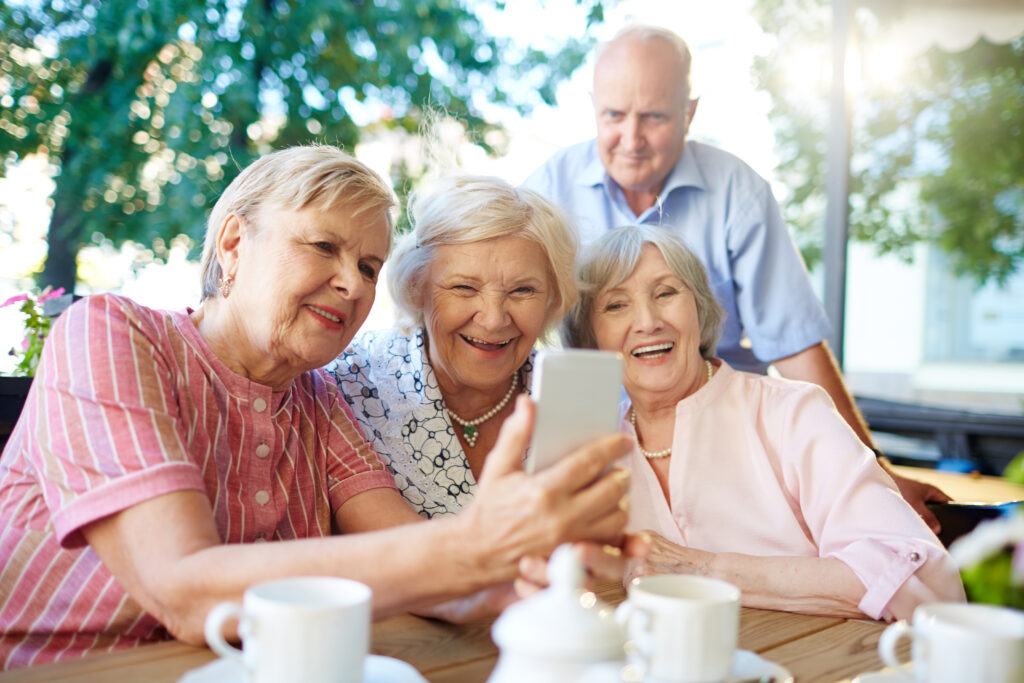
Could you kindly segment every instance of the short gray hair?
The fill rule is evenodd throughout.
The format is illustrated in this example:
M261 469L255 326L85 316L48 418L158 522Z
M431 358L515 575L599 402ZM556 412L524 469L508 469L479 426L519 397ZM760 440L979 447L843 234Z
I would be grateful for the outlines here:
M364 164L336 147L328 145L310 145L286 148L263 156L244 169L229 185L217 201L209 216L201 265L203 300L217 295L223 273L216 254L218 234L225 220L231 214L250 220L255 230L263 229L256 218L261 208L268 207L298 211L306 208L333 209L343 205L351 210L353 216L366 212L383 214L388 222L387 250L391 248L393 221L391 210L396 204L393 192L381 177Z
M424 325L423 304L420 294L438 246L470 243L507 236L523 237L538 243L546 257L548 275L553 286L547 304L545 331L549 331L563 317L575 300L574 261L578 246L577 230L567 214L536 192L516 187L496 177L472 175L449 175L440 179L429 194L412 197L410 215L414 225L413 230L400 238L388 270L388 285L398 313L398 325L405 329Z
M563 344L568 347L597 348L593 327L592 315L595 299L604 288L618 286L632 274L638 264L644 246L650 243L660 251L670 269L694 295L700 331L700 353L705 359L713 356L718 342L725 313L712 293L704 266L680 238L663 228L647 225L631 225L612 229L584 250L577 265L576 275L579 298L563 322L560 330Z
M691 72L692 58L688 45L682 37L670 30L658 26L639 24L631 24L622 28L609 40L598 44L595 50L595 63L606 49L619 42L634 40L645 43L651 40L662 40L671 46L684 66L684 82L688 99L692 89L692 76Z

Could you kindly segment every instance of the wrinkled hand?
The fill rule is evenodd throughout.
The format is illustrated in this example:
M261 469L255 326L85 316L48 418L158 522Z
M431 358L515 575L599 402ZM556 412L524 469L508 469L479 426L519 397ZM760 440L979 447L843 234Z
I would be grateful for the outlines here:
M641 576L660 574L677 574L710 575L709 564L715 555L709 552L685 547L673 543L651 529L642 533L649 538L649 547L645 556L628 559L624 580L624 585Z
M643 559L651 548L651 539L647 533L626 534L621 547L591 542L583 542L574 544L574 551L586 571L585 586L591 591L608 582L624 580L629 561ZM521 597L526 597L548 586L547 573L547 560L539 557L529 556L522 558L519 564L519 575L515 583L516 592Z
M531 438L536 408L528 397L519 396L514 413L503 424L497 442L487 458L473 502L461 515L468 525L469 538L481 544L483 562L505 579L514 579L519 559L525 556L548 557L560 543L586 540L621 545L627 519L629 480L628 471L620 468L606 469L627 452L630 442L624 434L606 436L566 456L552 466L531 475L523 472L522 459Z
M909 478L904 477L889 471L903 497L924 520L934 533L938 534L941 530L941 526L935 514L925 504L930 501L937 502L945 502L952 499L938 488L930 484Z

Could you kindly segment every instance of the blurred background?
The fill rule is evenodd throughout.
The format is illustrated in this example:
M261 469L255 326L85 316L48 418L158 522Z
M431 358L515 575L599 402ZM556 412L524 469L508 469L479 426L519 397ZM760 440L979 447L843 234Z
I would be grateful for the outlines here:
M3 0L0 22L0 300L35 287L62 287L79 295L116 290L154 307L181 308L199 303L198 259L207 211L239 169L263 152L293 144L319 142L341 145L391 179L401 198L426 181L437 165L419 143L425 110L442 109L451 117L440 129L460 168L520 181L558 148L594 136L589 94L591 47L630 22L658 23L684 36L693 50L695 93L701 100L690 135L733 151L771 181L808 266L822 289L829 269L823 263L830 123L849 133L841 156L848 169L848 232L841 317L844 372L857 398L1002 417L1024 437L1024 54L1024 4L1017 0L717 0L515 0L346 0ZM971 435L894 435L882 448L928 459L969 456ZM833 47L840 32L847 40L842 85L848 118L839 123L829 108ZM15 361L5 351L21 343L21 316L13 305L0 310L0 372L11 372ZM381 290L368 326L390 325L389 296Z

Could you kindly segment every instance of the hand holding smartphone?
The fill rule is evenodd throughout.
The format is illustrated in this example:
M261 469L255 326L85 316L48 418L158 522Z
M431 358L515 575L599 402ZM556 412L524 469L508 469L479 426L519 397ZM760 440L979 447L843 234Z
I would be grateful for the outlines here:
M601 437L619 431L619 407L623 366L621 356L617 353L605 351L574 349L563 350L545 349L537 353L531 387L531 395L537 407L535 427L526 460L526 471L532 473L550 465L569 453Z

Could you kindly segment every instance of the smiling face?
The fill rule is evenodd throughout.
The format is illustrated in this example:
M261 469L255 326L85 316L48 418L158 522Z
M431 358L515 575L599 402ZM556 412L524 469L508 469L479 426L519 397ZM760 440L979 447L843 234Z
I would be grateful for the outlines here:
M449 396L468 389L500 397L508 388L511 376L526 360L543 328L551 289L546 257L540 245L527 238L508 236L466 244L438 246L421 291L429 345L429 356L442 390Z
M643 41L635 37L626 37L607 46L600 56L595 67L593 99L597 124L597 145L600 159L607 172L627 194L640 193L650 195L650 205L660 191L670 171L680 158L695 104L690 102L687 81L688 67L671 44L664 40L653 38Z
M250 377L275 386L280 380L326 364L342 351L365 320L374 301L376 280L387 251L389 227L384 214L369 211L353 216L348 206L328 209L305 209L300 211L264 208L250 221L232 216L227 221L236 220L240 238L222 266L236 278L230 296L225 300L243 366L250 369Z
M696 390L703 382L705 367L700 351L700 328L697 309L693 295L683 282L670 268L659 250L651 244L646 244L634 270L622 283L601 290L594 300L591 319L598 349L617 351L625 358L624 386L635 403L657 401L674 403Z

